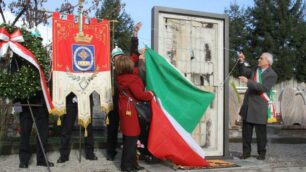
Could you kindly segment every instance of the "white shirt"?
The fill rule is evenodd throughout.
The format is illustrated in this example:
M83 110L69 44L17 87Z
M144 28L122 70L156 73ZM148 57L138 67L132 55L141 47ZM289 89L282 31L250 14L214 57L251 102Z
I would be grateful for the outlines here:
M262 73L268 68L267 66L266 68L262 68Z

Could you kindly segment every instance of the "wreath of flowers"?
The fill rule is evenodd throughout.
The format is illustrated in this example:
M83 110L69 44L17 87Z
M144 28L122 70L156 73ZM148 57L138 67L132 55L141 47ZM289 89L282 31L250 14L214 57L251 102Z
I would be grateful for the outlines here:
M39 72L35 67L28 62L17 55L13 54L18 60L22 64L18 68L16 72L12 73L9 69L10 63L15 63L9 55L0 59L0 98L19 99L25 99L30 97L36 95L37 92L41 90ZM29 31L24 28L20 28L12 26L5 24L1 24L0 28L5 28L8 33L12 34L16 29L20 29L25 42L20 43L26 48L33 53L36 58L41 66L45 74L47 79L49 74L50 68L50 61L47 54L47 50L43 47L41 39L37 37L32 35L30 31Z

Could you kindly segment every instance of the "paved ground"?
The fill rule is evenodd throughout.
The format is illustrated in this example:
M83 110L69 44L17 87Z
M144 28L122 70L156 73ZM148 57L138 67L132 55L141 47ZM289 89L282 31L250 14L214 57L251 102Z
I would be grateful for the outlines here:
M246 160L241 160L237 158L241 153L241 144L239 135L239 131L236 138L232 137L229 147L232 159L227 160L235 163L241 167L206 170L191 170L194 171L212 171L251 172L284 172L288 171L293 172L306 172L306 145L305 140L306 130L300 131L285 132L271 133L269 135L269 139L267 156L265 161L259 161L254 157L257 155L256 150L256 144L252 145L253 150L252 155L254 156ZM96 149L96 155L100 158L96 161L92 161L84 160L83 156L80 164L78 160L78 150L72 150L69 161L63 164L56 164L51 169L52 172L110 172L119 171L120 157L122 156L118 154L114 162L105 160L104 149ZM17 154L12 155L0 156L0 172L15 172L20 171L43 172L47 171L47 169L43 167L37 167L35 155L33 157L30 165L27 170L21 170L17 167L19 163ZM143 162L139 162L147 169L143 171L158 172L171 172L176 170L167 163L161 163L148 165ZM50 161L55 162L59 156L59 152L50 152L48 155Z

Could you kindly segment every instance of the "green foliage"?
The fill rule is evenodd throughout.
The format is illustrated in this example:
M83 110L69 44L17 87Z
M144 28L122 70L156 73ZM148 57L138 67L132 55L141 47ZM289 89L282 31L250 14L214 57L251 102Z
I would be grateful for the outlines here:
M0 72L0 97L4 98L15 99L23 99L28 98L35 95L37 91L41 90L39 73L37 69L32 65L28 62L20 58L20 60L23 64L16 73L12 74L7 69L10 64L1 65ZM22 44L23 46L32 52L39 62L44 71L45 75L50 71L50 63L48 59L46 51L43 46L40 39L32 36L31 33L23 28L20 29L23 35L24 41ZM12 33L18 28L8 25L1 24L0 28L5 27L9 33ZM18 56L15 53L14 56ZM48 78L48 76L45 77Z
M305 4L305 0L283 0L279 1L273 0L255 0L254 8L249 7L246 11L240 8L237 4L233 4L229 10L225 11L230 17L230 25L236 25L234 26L230 26L230 44L231 48L242 46L247 59L251 64L256 65L255 57L259 57L262 52L271 52L274 56L274 62L273 66L279 77L278 82L295 78L299 81L306 81L306 62L305 64L306 56L306 37Z
M133 29L133 22L129 14L126 13L124 7L125 9L125 4L121 3L121 0L104 0L101 6L97 11L96 13L96 17L101 19L116 20L118 20L117 21L114 26L114 31L115 29L114 36L114 40L117 45L127 54L130 48L130 44L131 36ZM111 40L111 45L113 45L113 40ZM111 24L111 28L112 30L112 26Z
M232 69L237 61L238 59L237 51L243 51L244 54L248 57L252 56L252 54L248 51L244 51L249 47L247 39L248 40L250 36L250 32L248 27L248 15L249 17L248 9L242 8L237 5L238 4L232 3L230 6L230 8L225 10L225 12L229 17L230 22L229 27L229 47L231 51L229 51L230 61L230 69ZM234 76L238 77L238 68L236 68L233 73ZM254 59L248 59L249 63L255 63Z

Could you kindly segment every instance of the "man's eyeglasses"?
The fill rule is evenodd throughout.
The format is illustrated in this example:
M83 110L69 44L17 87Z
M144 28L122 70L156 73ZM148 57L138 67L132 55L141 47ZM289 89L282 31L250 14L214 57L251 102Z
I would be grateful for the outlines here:
M259 57L258 60L263 60L264 58L263 57Z

